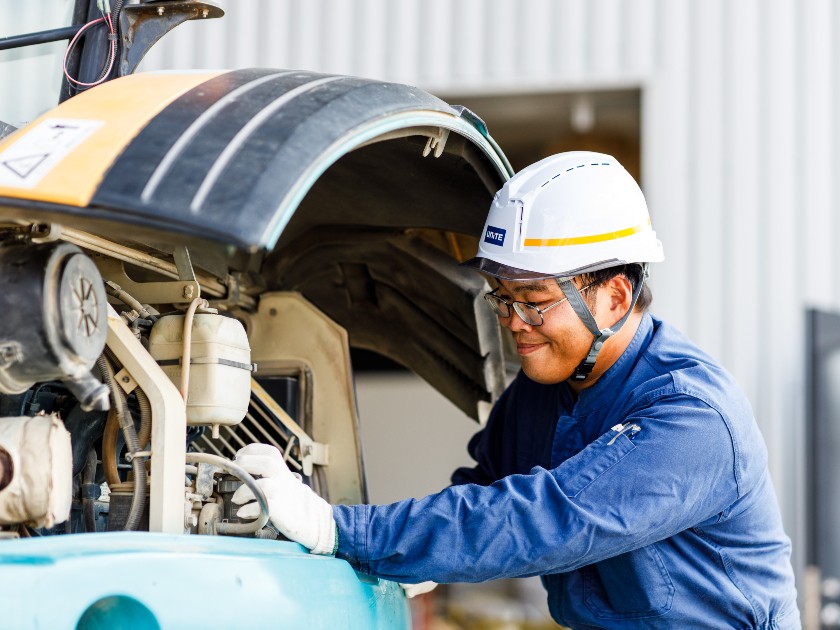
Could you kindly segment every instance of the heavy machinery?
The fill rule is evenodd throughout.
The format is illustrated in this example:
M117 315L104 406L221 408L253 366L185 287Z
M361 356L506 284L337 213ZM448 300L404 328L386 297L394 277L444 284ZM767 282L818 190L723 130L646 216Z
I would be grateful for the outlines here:
M99 84L81 91L65 81L60 104L0 140L0 567L4 627L257 627L308 624L313 627L402 628L411 624L406 600L397 585L356 573L344 560L311 555L273 530L255 481L233 461L238 448L253 441L275 444L311 487L334 504L366 501L350 356L350 346L376 351L412 369L479 421L505 386L502 340L496 318L480 302L487 285L478 276L456 266L474 250L491 197L512 171L478 117L413 87L353 77L272 68L212 72L132 74L144 47L184 16L213 17L219 10L202 2L151 2L122 6L115 38L101 40L97 63L80 56L70 76L86 70ZM229 497L243 483L256 488L263 510L256 522L238 520ZM93 14L93 0L77 3L76 15ZM109 40L125 45L107 53Z

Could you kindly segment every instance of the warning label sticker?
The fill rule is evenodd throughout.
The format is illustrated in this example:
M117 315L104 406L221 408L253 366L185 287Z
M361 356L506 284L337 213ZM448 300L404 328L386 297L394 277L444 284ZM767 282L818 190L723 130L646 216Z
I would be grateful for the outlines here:
M103 125L102 121L82 119L66 119L50 118L44 120L0 153L0 187L32 188L58 164L68 154L96 130Z

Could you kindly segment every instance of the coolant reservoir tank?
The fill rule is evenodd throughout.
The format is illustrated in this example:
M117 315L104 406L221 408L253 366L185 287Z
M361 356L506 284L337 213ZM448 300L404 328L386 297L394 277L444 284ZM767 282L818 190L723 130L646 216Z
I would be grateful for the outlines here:
M244 327L238 320L217 314L196 314L193 319L191 332L189 381L186 410L187 422L191 425L230 425L239 423L245 416L249 405L252 365L250 361L250 348ZM149 352L176 386L181 387L181 363L183 354L184 322L185 316L180 314L161 317L153 326L149 341Z

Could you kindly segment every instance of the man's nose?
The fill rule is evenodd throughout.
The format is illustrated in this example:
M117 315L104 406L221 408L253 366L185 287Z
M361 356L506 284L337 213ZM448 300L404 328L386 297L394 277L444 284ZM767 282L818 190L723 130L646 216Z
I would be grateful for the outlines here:
M500 322L503 327L507 328L513 332L526 331L530 331L533 327L527 323L511 308L511 317L500 319Z

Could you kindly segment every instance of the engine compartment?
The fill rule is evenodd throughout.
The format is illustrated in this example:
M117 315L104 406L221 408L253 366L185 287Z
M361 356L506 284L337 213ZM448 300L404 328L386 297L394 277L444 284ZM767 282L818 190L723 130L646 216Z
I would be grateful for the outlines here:
M321 468L329 462L329 448L307 435L312 403L307 406L306 369L269 370L257 381L246 328L229 303L212 306L202 296L186 247L179 247L171 260L180 278L128 282L148 302L141 301L113 279L128 280L127 266L137 272L168 260L137 251L134 266L66 242L59 230L44 238L42 225L19 225L4 231L0 255L0 283L7 314L0 327L0 535L8 538L111 531L162 531L276 538L279 534L268 524L266 502L253 478L234 463L235 451L250 442L268 442L280 448L289 464L315 490L328 495ZM252 487L264 509L256 521L241 522L229 498L243 482ZM175 475L151 464L157 457L180 465L181 493L153 487L157 476L169 487ZM85 237L127 257L128 247L84 233ZM183 427L180 439L164 439L164 429L153 432L153 425ZM172 511L174 502L183 522L173 527ZM253 304L244 294L235 308ZM79 237L78 231L66 230L65 238ZM182 301L165 301L180 294ZM152 404L169 398L167 405Z
M33 198L18 189L0 200L0 299L10 315L0 326L0 425L38 421L70 436L61 458L44 449L23 468L40 472L46 506L0 519L0 536L14 537L135 530L167 533L275 537L264 509L258 521L240 522L229 499L238 485L255 481L234 466L236 450L254 441L274 444L309 486L332 503L364 503L366 494L350 353L351 346L380 353L418 374L468 415L481 422L506 383L506 352L496 317L482 305L486 281L458 265L474 250L487 201L498 184L498 166L474 142L481 137L471 123L447 113L424 112L421 117L457 126L465 136L424 124L359 136L368 139L339 157L325 153L318 160L319 177L295 180L296 199L284 187L244 188L214 214L202 206L173 206L181 197L146 197L142 183L155 162L145 153L172 139L157 128L188 105L193 116L198 92L159 113L125 148L99 182L88 182L92 196L80 207L62 175L58 203ZM0 509L12 494L1 485L22 478L21 446L1 443L0 454ZM164 155L164 163L190 181L209 164ZM279 155L286 155L286 145L272 137ZM301 166L291 152L282 164ZM34 196L53 195L43 183ZM222 239L221 225L237 227Z

